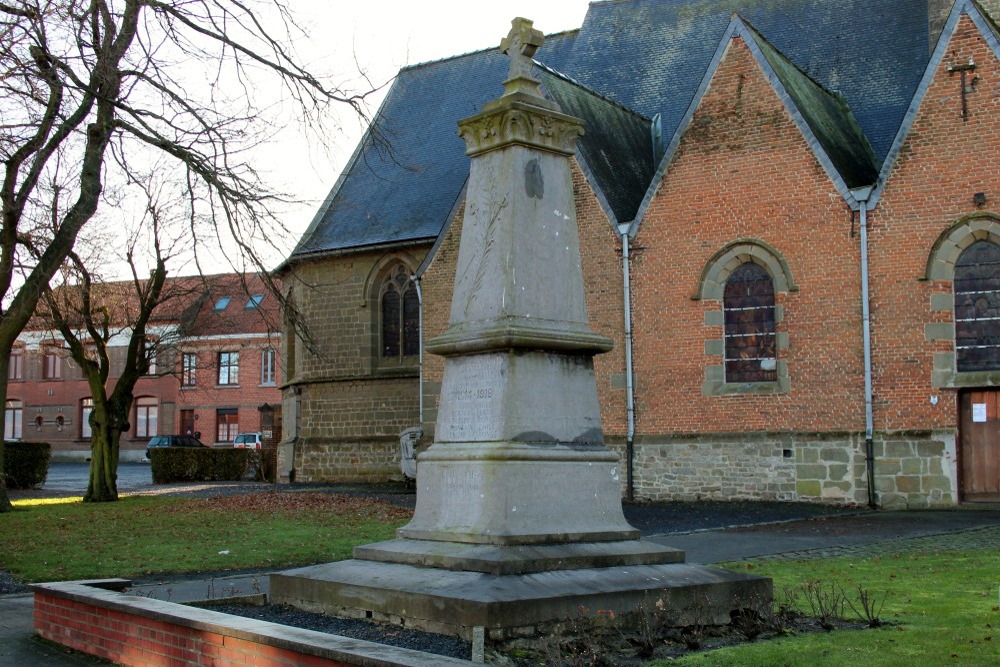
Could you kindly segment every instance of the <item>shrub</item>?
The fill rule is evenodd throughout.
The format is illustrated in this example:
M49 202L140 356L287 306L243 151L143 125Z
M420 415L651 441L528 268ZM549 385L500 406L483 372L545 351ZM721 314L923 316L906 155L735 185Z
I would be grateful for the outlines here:
M49 443L39 442L5 442L3 473L7 487L14 489L25 489L41 485L46 481L51 455L51 447Z
M241 480L248 463L248 453L253 450L229 448L216 449L206 448L163 447L150 449L152 479L155 484L192 481L236 481Z

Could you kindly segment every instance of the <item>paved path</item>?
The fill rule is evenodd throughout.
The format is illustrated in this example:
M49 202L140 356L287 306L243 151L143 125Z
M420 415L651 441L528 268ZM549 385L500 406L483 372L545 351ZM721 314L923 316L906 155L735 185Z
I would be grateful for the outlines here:
M707 563L740 560L799 559L838 556L858 557L915 550L936 551L971 548L1000 548L1000 509L965 509L942 511L883 512L864 511L851 513L813 506L759 503L705 504L664 504L626 506L626 513L645 538L687 551L688 562ZM0 596L0 667L45 666L53 667L108 664L96 659L69 652L34 637L32 630L32 599L30 595ZM136 583L135 590L144 595L180 602L216 597L251 594L268 591L266 573L243 573L224 576L213 575L179 578L147 578ZM412 496L394 496L383 489L360 489L356 487L327 487L328 491L364 493L412 506ZM186 495L219 494L220 490L194 487L173 490ZM710 529L666 533L680 526ZM247 492L247 487L227 486L222 492ZM727 522L745 524L726 528Z

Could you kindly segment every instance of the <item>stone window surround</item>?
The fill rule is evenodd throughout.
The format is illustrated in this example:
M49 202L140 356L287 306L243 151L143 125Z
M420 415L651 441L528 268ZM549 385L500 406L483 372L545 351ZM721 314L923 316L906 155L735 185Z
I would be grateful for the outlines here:
M713 335L705 339L705 355L712 357L724 358L724 316L722 305L725 283L731 273L742 264L752 262L764 268L772 279L775 294L797 291L789 266L781 253L765 242L757 239L744 238L727 243L711 257L706 264L692 300L717 300L720 308L705 312L704 326L719 328L719 335ZM717 396L751 394L785 394L790 390L787 361L782 358L781 351L789 349L788 332L776 331L776 345L779 353L777 367L777 379L772 382L734 383L726 382L724 363L706 366L702 394L706 396ZM775 322L778 326L783 320L783 305L775 304Z
M386 254L375 262L367 277L364 292L366 299L361 305L368 308L370 312L371 362L372 374L393 376L402 374L408 376L419 368L419 354L397 358L386 358L381 355L381 295L386 282L396 271L401 264L408 275L414 275L416 263L410 256L396 252Z
M980 212L964 216L951 225L938 236L929 253L925 273L918 280L925 281L948 281L950 289L953 285L955 265L964 250L978 241L985 240L1000 245L1000 215L986 212ZM935 352L933 356L933 368L931 374L931 386L935 388L959 388L1000 385L1000 371L958 372L956 368L954 312L954 294L952 288L947 292L936 292L930 294L930 313L952 313L952 319L948 322L927 321L924 326L925 340L930 341L949 341L951 350L947 352Z

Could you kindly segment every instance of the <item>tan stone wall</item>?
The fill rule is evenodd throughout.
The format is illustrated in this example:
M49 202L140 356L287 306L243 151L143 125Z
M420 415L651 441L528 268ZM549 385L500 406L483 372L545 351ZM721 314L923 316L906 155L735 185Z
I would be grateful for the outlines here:
M377 301L374 297L380 271L399 259L414 271L430 245L412 249L351 254L316 260L295 266L293 278L286 279L293 301L301 313L308 344L301 333L294 342L294 364L289 365L289 341L282 347L286 367L292 367L285 391L285 401L297 401L298 418L284 421L282 463L288 468L287 458L294 458L295 481L382 481L399 477L398 432L419 422L418 361L416 356L401 363L387 363L377 357Z
M635 497L641 500L770 500L816 502L846 505L863 505L868 502L864 439L864 433L758 433L754 434L718 434L643 436L635 444ZM874 443L876 492L879 506L888 509L947 507L955 505L954 437L946 432L917 431L877 435Z

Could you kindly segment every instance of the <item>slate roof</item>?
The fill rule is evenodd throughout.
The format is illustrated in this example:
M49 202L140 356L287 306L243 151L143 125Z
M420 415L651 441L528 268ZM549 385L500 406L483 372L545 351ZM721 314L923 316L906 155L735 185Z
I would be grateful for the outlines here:
M484 103L501 96L510 61L495 48L402 69L377 115L379 129L389 146L388 151L373 142L369 134L346 170L348 174L336 187L293 253L293 257L331 250L436 238L468 176L470 165L463 142L457 134L457 120L477 114ZM571 32L548 37L543 48L550 61L561 62L577 33Z
M663 138L670 138L685 117L735 12L762 34L762 50L833 162L851 187L870 177L868 148L849 141L863 131L878 163L885 159L930 56L927 0L612 0L592 3L581 30L548 37L535 59L573 79L547 72L546 92L569 113L617 125L621 132L588 123L578 152L617 222L630 222L649 180L641 188L636 184L653 169L645 161L641 125L659 113ZM392 149L389 154L365 139L289 259L326 252L435 239L447 223L468 176L469 162L456 131L456 121L479 111L483 103L499 96L508 65L507 58L494 49L402 69L378 114L380 126Z
M585 135L578 143L577 155L583 165L598 186L599 196L604 196L616 222L631 222L655 171L651 120L624 107L588 89L564 75L547 68L538 68L545 95L559 104L561 111L584 121Z
M616 0L592 3L575 44L570 62L562 69L582 83L649 117L660 112L665 136L671 136L684 115L733 16L736 12L800 69L828 89L843 93L880 160L884 158L930 56L927 0Z
M161 301L150 317L150 324L180 324L182 336L238 336L248 334L279 334L282 328L281 305L259 274L226 273L205 276L167 277L161 293ZM114 326L126 326L135 320L139 305L134 284L130 280L94 284L92 297L95 311L99 308L107 311ZM70 302L69 308L64 308L73 326L82 326L82 321L72 313L79 294L74 286L62 286L55 289L58 300ZM26 331L46 331L52 328L43 300ZM224 297L228 297L223 308L215 308ZM251 297L262 297L249 308ZM146 280L139 283L144 287Z
M848 188L855 188L873 184L879 175L876 156L858 123L841 94L830 92L814 81L781 54L749 25L747 31L785 89Z

